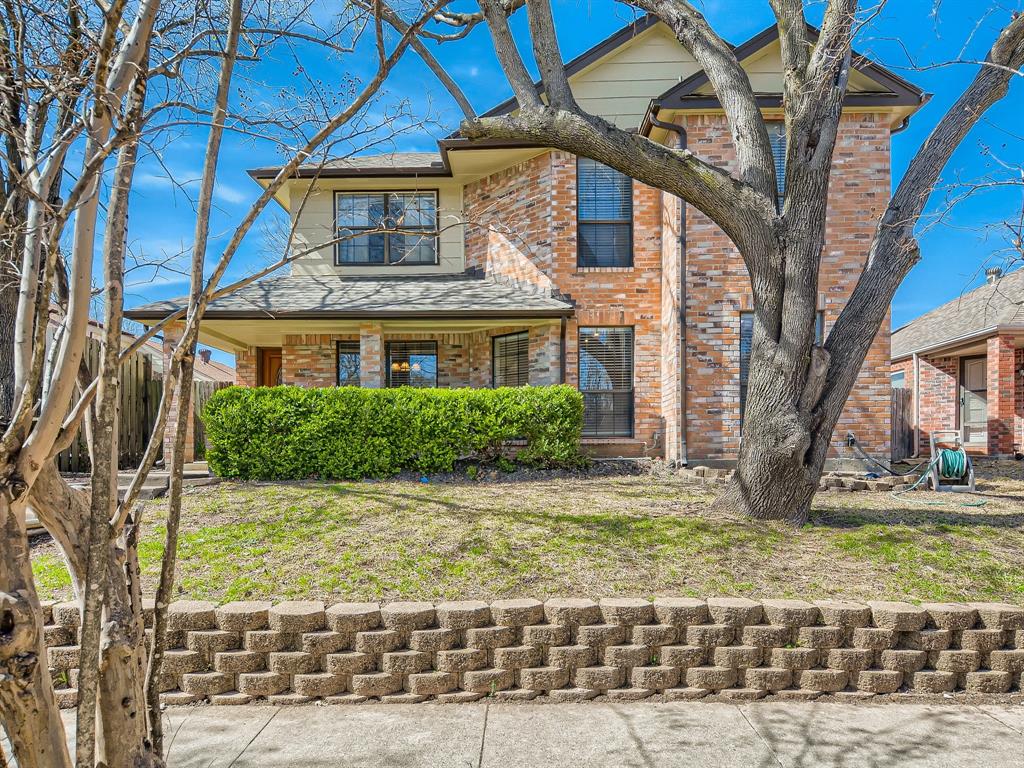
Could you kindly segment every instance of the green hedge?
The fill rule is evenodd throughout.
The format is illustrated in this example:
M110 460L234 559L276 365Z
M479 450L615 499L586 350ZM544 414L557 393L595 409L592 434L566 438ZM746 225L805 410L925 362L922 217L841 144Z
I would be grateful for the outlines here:
M466 456L484 461L496 459L511 440L521 438L527 442L515 454L518 461L535 466L564 466L578 463L583 406L581 393L567 386L484 389L422 389L306 388L283 386L268 388L228 387L213 393L202 414L208 437L207 460L212 471L219 476L247 479L353 479L389 476L405 470L432 472L452 470L455 460Z

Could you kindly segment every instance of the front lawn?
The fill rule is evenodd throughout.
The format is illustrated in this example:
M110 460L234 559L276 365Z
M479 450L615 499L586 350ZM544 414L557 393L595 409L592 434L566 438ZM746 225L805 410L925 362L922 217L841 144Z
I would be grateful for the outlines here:
M988 503L982 507L957 506L963 497L951 494L915 493L897 498L877 492L819 493L811 522L801 529L712 514L708 508L712 490L669 473L503 482L424 483L401 481L332 484L227 483L190 490L185 497L178 574L179 596L220 601L252 598L354 600L481 598L565 595L734 595L817 598L1024 601L1024 480L1010 478L1005 470L1019 475L1019 465L1006 465L981 486ZM148 502L140 556L147 591L154 590L163 538L163 501ZM68 597L68 578L53 543L42 540L33 547L36 576L44 597ZM926 506L925 501L942 501L945 506Z

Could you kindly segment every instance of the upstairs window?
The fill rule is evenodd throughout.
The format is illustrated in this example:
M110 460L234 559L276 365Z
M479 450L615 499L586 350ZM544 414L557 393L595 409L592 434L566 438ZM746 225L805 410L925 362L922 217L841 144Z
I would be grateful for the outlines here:
M579 157L577 161L577 209L578 267L629 267L633 264L632 241L632 179L616 170L588 158Z
M492 344L492 383L494 387L519 386L525 386L528 382L529 358L529 337L528 332L520 332L494 337Z
M337 386L360 386L360 343L356 341L338 341L337 346Z
M781 212L785 194L786 160L786 140L785 123L781 121L768 121L766 125L768 132L775 169L777 186L777 202L778 208Z
M336 260L339 265L411 265L436 264L438 247L437 192L389 192L361 193L335 193L337 237L355 236L337 243ZM380 229L401 230L401 233L383 233Z
M419 388L433 388L437 386L438 359L436 342L430 341L421 342L387 342L386 347L387 385L391 387L409 386Z
M584 398L584 414L583 435L587 437L633 437L634 394L633 390L634 334L632 327L591 327L579 329L579 388Z
M754 312L740 312L740 406L741 418L744 411L752 349L754 318ZM815 332L815 344L822 345L824 336L824 313L820 311L816 312Z

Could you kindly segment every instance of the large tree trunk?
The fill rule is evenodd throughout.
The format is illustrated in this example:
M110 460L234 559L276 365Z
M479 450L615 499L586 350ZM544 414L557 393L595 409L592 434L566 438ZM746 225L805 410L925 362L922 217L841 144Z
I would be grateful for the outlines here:
M7 494L0 492L0 583L4 591L0 593L0 705L4 714L4 725L20 768L70 768L71 764L63 725L53 692L43 635L43 615L32 577L23 503L10 503Z

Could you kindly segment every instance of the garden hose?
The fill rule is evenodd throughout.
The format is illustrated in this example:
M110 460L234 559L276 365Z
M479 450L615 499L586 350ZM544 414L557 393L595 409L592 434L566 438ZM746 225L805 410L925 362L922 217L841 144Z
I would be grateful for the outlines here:
M903 491L893 491L889 494L894 498L898 498L904 494L917 489L921 484L925 482L932 468L937 466L940 476L950 479L962 479L967 473L967 457L962 447L955 449L940 449L935 458L931 460L919 478L907 489ZM961 501L954 505L941 501L920 500L915 503L931 506L946 506L979 507L986 505L987 500L969 501Z

